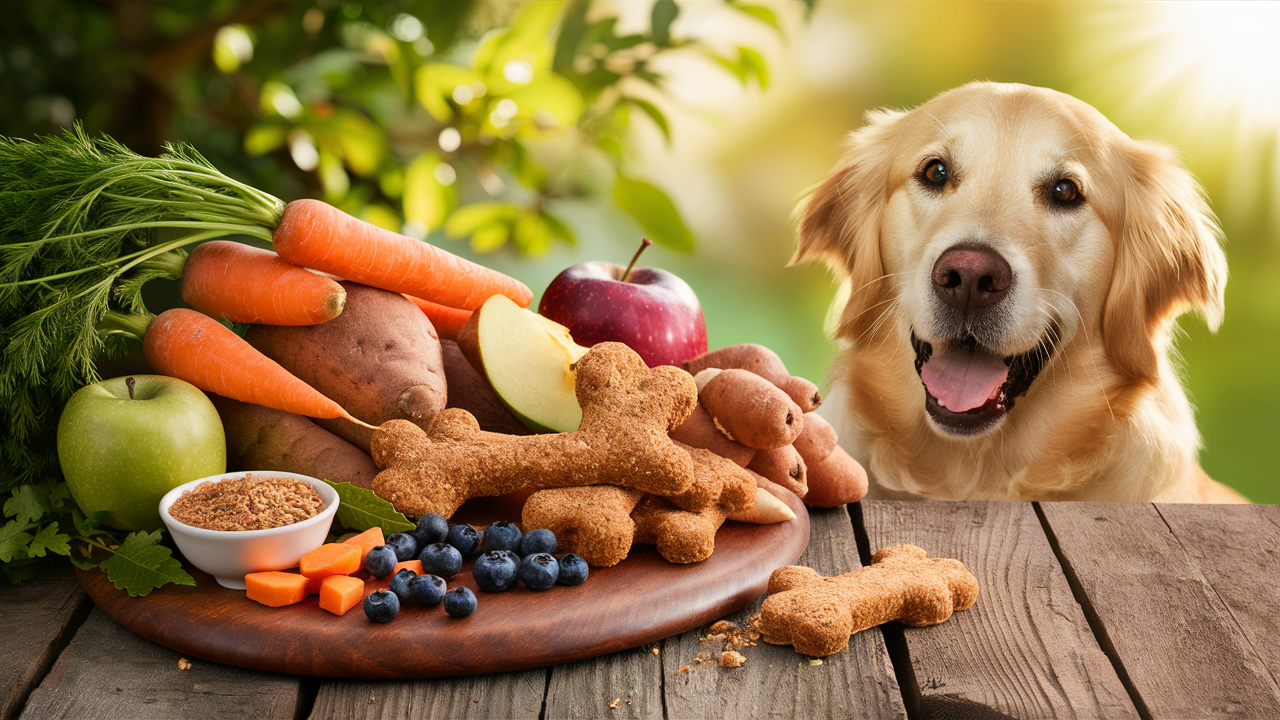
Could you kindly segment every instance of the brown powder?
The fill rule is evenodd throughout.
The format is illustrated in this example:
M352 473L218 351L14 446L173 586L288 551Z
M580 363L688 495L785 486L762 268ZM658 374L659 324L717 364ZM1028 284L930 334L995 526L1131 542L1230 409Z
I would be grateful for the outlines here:
M205 482L186 492L170 506L169 513L175 519L190 526L219 531L241 531L267 529L293 524L311 518L323 510L324 503L311 484L300 480L280 478L255 478L249 473L241 479L229 479L218 482Z

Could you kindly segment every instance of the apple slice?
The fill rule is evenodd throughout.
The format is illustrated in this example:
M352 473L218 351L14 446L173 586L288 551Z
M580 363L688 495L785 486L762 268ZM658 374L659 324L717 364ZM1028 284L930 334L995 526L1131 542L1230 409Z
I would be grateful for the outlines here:
M575 343L564 326L521 307L503 295L493 295L476 311L456 338L460 348L474 366L486 376L498 397L519 420L536 432L567 432L577 430L582 420L582 412L577 402L572 365L589 350Z

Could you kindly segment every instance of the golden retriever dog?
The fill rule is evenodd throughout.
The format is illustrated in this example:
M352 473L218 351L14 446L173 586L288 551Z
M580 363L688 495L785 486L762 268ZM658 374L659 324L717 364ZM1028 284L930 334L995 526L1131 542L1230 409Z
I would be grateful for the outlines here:
M850 135L844 157L801 207L796 262L824 258L846 285L836 335L840 347L829 372L830 391L823 413L835 425L846 448L870 471L873 497L999 500L1083 500L1242 503L1244 498L1206 476L1198 465L1199 433L1170 354L1175 317L1187 310L1198 310L1215 330L1222 320L1226 264L1215 219L1196 182L1167 147L1130 139L1093 107L1060 92L1022 85L978 82L942 94L911 111L869 112L865 126Z

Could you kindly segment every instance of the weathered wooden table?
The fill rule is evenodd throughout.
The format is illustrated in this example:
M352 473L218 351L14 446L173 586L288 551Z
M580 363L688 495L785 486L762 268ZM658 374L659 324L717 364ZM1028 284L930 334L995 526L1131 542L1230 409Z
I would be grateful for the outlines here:
M137 637L91 606L68 571L0 589L0 618L7 648L0 655L0 711L4 717L313 718L434 717L448 718L1007 717L1280 718L1280 506L1197 506L1134 504L915 503L867 502L844 509L813 512L811 542L802 562L831 575L866 563L872 548L909 542L964 562L980 581L981 593L975 606L937 627L915 629L892 624L856 635L846 650L817 663L787 647L749 646L743 668L691 663L702 648L697 630L644 647L571 664L519 672L442 680L387 682L334 681L250 671L192 659L190 670L179 670L179 654ZM758 608L759 601L730 618L741 622Z

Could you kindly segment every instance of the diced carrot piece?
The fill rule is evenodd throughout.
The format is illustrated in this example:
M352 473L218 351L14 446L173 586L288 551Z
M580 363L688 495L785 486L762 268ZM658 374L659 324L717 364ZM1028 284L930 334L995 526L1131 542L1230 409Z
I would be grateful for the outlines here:
M270 607L279 607L294 604L307 597L308 578L295 573L272 571L266 572L251 573L245 576L246 592L248 598Z
M307 583L305 589L307 596L314 595L320 593L322 584L324 577L311 577L307 579Z
M320 607L338 615L342 615L353 607L361 603L363 599L365 583L359 578L342 575L334 575L323 578L320 592L319 603Z
M376 526L363 532L344 541L345 544L353 544L361 547L360 564L363 567L365 557L370 549L377 546L386 544L381 527Z
M361 566L360 560L361 552L360 546L341 543L327 543L309 552L300 559L299 566L302 575L309 577L323 577L333 575L348 575L358 570Z
M421 575L425 574L424 569L420 560L414 559L400 562L395 565L391 574L393 576L402 569L411 569L416 575Z

